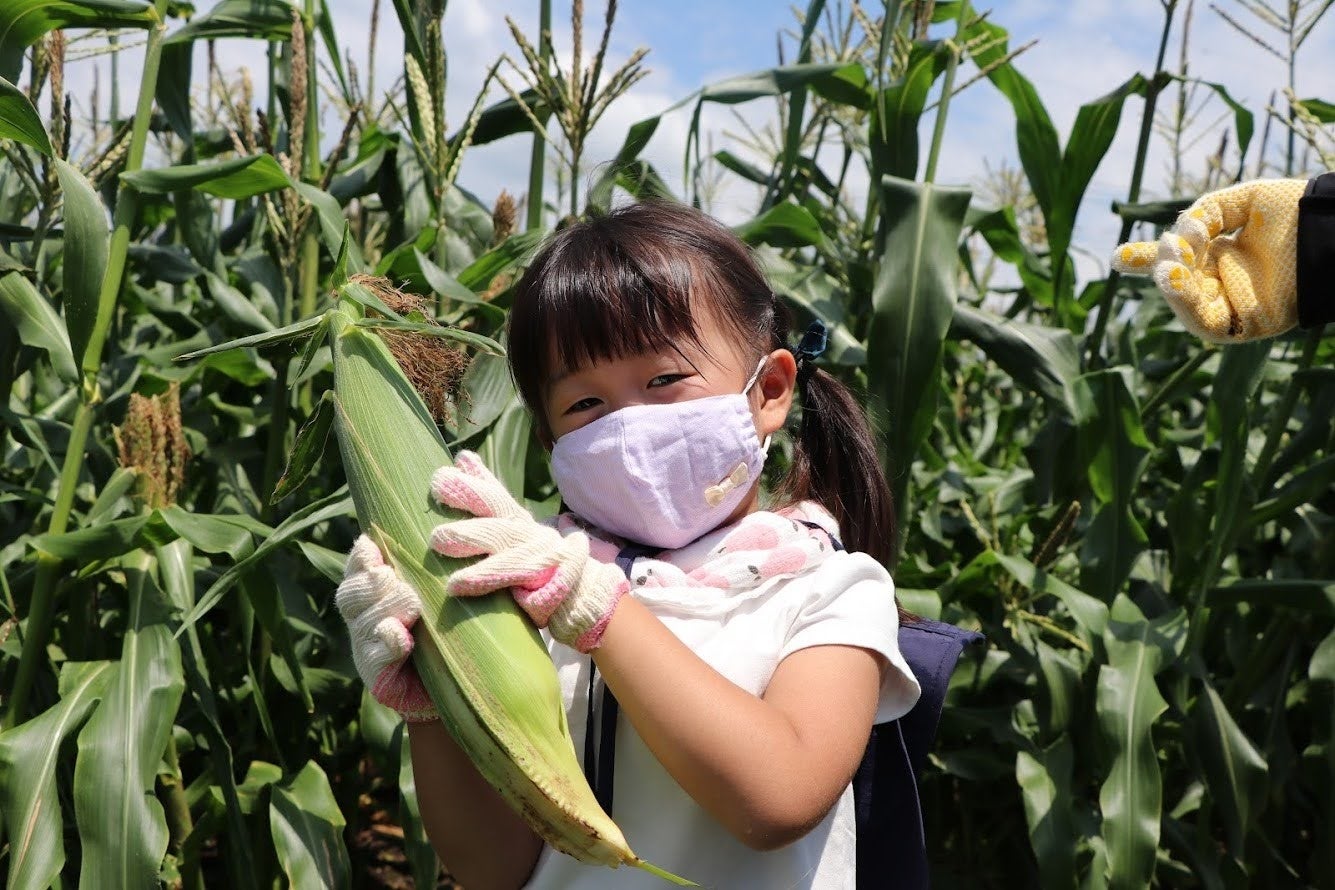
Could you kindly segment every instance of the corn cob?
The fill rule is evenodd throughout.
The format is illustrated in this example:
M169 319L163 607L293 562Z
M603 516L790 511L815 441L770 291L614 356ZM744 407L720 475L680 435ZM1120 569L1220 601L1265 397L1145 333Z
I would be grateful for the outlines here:
M428 545L430 532L445 517L429 496L427 479L451 458L425 407L381 340L369 330L355 325L354 308L339 308L328 313L335 375L334 398L337 436L358 519L396 571L417 590L423 602L422 618L415 627L415 664L447 728L481 773L549 845L582 861L612 866L630 864L680 884L690 884L639 859L628 846L619 828L596 801L575 756L554 667L535 628L509 596L458 598L445 594L446 579L463 562L436 555Z

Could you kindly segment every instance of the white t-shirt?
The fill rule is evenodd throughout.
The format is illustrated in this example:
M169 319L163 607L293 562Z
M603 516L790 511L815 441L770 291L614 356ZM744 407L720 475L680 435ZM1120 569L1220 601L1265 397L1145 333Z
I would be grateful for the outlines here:
M838 552L797 577L773 579L752 589L701 595L701 588L632 588L634 594L701 658L734 683L754 695L763 694L778 664L791 653L812 646L833 644L863 647L881 654L888 660L875 722L891 720L908 713L921 691L898 647L898 620L891 577L867 554ZM624 715L617 722L613 814L635 854L657 866L711 888L771 890L851 888L855 886L855 832L851 785L819 825L799 840L776 851L758 852L743 845L681 789L654 757ZM599 888L662 890L670 885L646 872L626 866L616 869L585 864L545 846L527 887L536 890L595 890ZM549 639L577 752L583 752L591 658Z

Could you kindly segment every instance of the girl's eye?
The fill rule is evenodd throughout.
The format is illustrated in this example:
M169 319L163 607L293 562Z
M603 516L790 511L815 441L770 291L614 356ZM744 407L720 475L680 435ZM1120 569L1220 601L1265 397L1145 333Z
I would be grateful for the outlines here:
M671 373L656 376L650 380L648 386L651 388L666 386L688 377L688 374Z
M581 412L596 407L599 401L597 398L589 397L580 400L571 405L564 413L568 415Z

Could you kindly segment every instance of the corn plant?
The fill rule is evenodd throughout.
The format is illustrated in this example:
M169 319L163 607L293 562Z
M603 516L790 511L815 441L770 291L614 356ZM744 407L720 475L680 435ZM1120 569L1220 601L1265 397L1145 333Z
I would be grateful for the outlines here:
M373 330L394 350L432 418L419 426L434 450L470 446L538 513L559 501L498 351L511 287L542 232L544 200L570 214L671 191L642 153L666 113L690 114L679 199L702 202L719 176L755 187L754 213L738 225L800 324L819 316L833 328L825 367L861 390L877 419L901 517L896 589L911 610L983 630L989 644L957 670L922 793L937 886L1312 887L1335 883L1335 705L1332 340L1318 331L1245 346L1207 348L1187 335L1149 284L1109 276L1080 281L1072 257L1087 190L1123 114L1141 113L1137 158L1120 213L1122 237L1169 222L1193 194L1158 193L1143 167L1165 89L1193 90L1222 114L1199 135L1218 157L1211 176L1301 167L1305 154L1268 137L1279 126L1327 156L1331 103L1286 93L1293 113L1257 120L1220 86L1192 79L1187 46L1170 72L1165 46L1192 6L1165 0L1156 65L1082 106L1069 133L1059 135L1023 63L1031 35L1011 35L994 11L967 2L807 3L772 67L706 85L629 129L615 158L590 158L583 139L601 111L639 76L639 56L605 77L606 31L589 65L580 46L564 68L550 59L551 3L539 2L539 36L516 35L523 66L498 60L474 106L446 119L444 3L370 4L371 30L398 26L405 40L403 73L386 87L371 58L345 52L322 1L224 0L192 13L177 3L13 1L0 6L0 715L0 863L10 885L366 885L386 867L429 886L440 870L422 831L402 724L361 692L331 596L372 486L330 448L340 348ZM1013 111L1017 166L987 187L958 187L939 150L959 90L984 90ZM468 146L514 136L534 139L529 177L488 208L456 180ZM82 119L68 100L69 67L134 45L147 51L142 71L117 70L109 120ZM225 37L256 41L272 67L264 95L244 72L193 70L194 46ZM771 123L710 152L702 108L772 102ZM601 165L586 197L543 185L546 139L560 144L567 174ZM1320 2L1278 14L1288 62L1324 19ZM471 360L436 360L411 344L420 336L461 342ZM343 284L359 272L388 277L406 297L382 298ZM1194 183L1190 140L1177 141L1177 184Z

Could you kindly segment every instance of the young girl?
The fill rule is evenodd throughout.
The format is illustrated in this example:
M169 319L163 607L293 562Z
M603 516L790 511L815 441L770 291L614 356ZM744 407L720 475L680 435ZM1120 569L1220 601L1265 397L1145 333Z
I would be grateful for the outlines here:
M814 349L788 349L788 317L745 247L729 230L697 211L671 203L640 203L570 226L550 238L516 287L509 327L510 367L545 447L567 512L550 525L537 523L470 453L436 475L431 488L441 502L478 516L438 527L431 544L445 555L490 555L450 579L451 592L468 595L508 590L548 634L577 750L583 750L590 708L617 707L612 814L639 856L711 888L854 887L853 777L873 724L906 714L920 691L897 646L898 616L892 581L881 563L892 549L893 511L870 432L858 404L837 380L810 364ZM609 888L662 886L647 873L585 865L545 847L476 772L435 716L407 659L417 600L364 537L354 547L338 602L349 623L359 670L377 697L407 717L422 820L443 862L466 887ZM790 472L762 510L759 478L772 438L786 423L795 395L803 407ZM392 644L384 645L385 616L394 616Z

